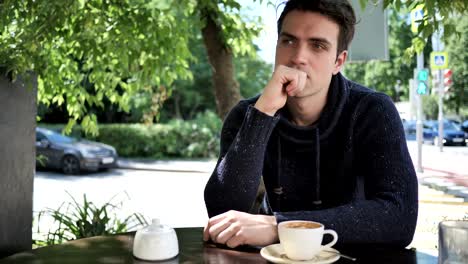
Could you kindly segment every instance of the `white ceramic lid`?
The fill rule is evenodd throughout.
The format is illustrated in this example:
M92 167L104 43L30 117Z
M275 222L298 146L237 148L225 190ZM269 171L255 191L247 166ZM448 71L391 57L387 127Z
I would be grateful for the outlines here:
M153 218L151 224L137 231L138 232L142 233L140 234L151 235L156 235L165 233L170 232L174 229L170 227L165 225L161 225L160 220L157 218Z

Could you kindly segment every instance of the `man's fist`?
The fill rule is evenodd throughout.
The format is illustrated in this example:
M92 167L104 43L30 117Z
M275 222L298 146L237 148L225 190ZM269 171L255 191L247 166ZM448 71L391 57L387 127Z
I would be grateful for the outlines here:
M287 98L288 96L292 97L297 95L304 89L308 75L304 72L296 69L281 65L279 65L275 70L271 79L263 90L262 94L256 103L255 108L264 113L272 116L286 104Z

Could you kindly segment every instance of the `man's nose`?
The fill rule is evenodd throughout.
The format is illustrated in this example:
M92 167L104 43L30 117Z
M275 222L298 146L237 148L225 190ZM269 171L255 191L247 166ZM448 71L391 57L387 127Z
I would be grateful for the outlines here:
M307 45L302 44L298 45L297 44L296 50L295 48L291 58L291 63L294 65L305 65L307 62L307 58L308 54Z

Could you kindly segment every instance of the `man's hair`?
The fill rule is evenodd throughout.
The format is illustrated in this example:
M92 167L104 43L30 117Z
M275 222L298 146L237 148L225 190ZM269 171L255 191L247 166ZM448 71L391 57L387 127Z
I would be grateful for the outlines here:
M287 14L294 10L313 12L316 12L328 17L333 21L338 24L339 28L337 55L348 48L348 46L353 38L356 24L356 17L353 8L347 0L288 0L286 3L282 13L277 22L278 32L278 36L281 33L283 21Z

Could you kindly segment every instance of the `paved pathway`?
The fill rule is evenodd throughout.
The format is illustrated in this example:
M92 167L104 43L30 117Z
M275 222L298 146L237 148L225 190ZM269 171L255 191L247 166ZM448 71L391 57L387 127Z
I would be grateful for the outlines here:
M466 202L468 202L468 147L453 147L449 149L445 147L443 152L440 152L438 147L430 145L423 145L422 162L424 172L418 174L418 178L420 183L427 186L461 198ZM408 147L414 163L417 164L417 145L415 141L408 141Z

